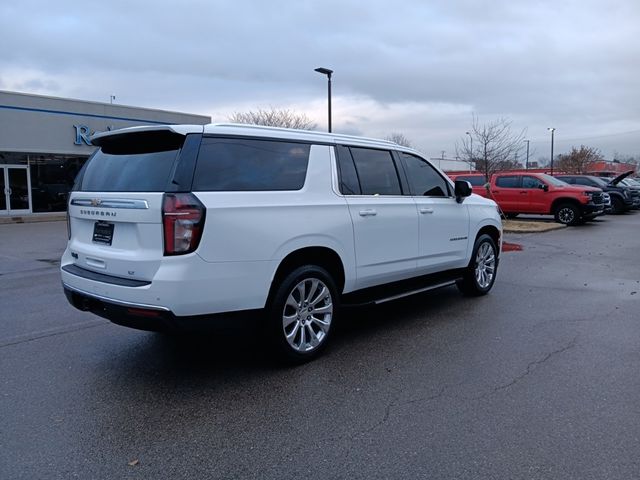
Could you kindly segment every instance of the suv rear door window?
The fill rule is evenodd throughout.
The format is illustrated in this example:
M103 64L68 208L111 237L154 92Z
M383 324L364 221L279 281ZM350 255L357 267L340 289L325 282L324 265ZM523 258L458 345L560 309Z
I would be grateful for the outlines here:
M194 176L193 191L269 191L300 190L305 182L310 150L310 144L271 140L260 140L237 138L204 137L201 145Z
M448 184L442 176L425 160L414 155L403 152L398 153L404 163L407 173L409 184L413 195L418 196L445 197L450 196Z
M359 148L352 147L350 150L352 154L363 195L402 195L398 174L390 151L364 148Z
M515 175L507 175L505 176L498 176L496 179L496 186L504 188L519 188L520 186L519 176Z

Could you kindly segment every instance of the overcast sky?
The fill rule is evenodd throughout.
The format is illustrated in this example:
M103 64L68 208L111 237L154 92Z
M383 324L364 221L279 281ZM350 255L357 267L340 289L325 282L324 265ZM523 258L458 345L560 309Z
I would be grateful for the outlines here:
M258 108L289 108L311 117L322 131L326 126L326 78L312 70L320 66L333 69L333 131L379 137L400 131L428 156L455 157L455 145L470 127L473 113L484 123L504 116L512 121L515 132L526 127L534 157L549 156L550 135L546 127L556 127L556 154L582 144L600 148L608 159L615 153L640 156L640 0L596 0L533 1L515 0L315 1L243 0L225 1L129 1L85 2L58 0L24 0L0 3L0 89L106 102L115 94L117 103L209 115L213 121L225 121L230 113Z

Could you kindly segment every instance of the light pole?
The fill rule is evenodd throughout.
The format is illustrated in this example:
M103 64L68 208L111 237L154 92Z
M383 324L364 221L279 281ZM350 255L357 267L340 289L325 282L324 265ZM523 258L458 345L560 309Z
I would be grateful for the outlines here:
M113 104L113 102L116 98L116 96L114 95L110 95L110 103Z
M553 156L554 154L554 136L555 128L553 127L549 127L548 129L551 133L551 157L550 170L551 170L550 174L553 175L553 170L554 160Z
M472 163L473 161L473 138L470 132L468 131L467 130L466 135L469 135L470 139L470 159Z
M529 156L529 148L530 140L524 140L527 144L526 158L525 169L528 170Z
M328 80L328 132L331 133L332 131L332 108L331 82L331 78L333 70L322 67L319 67L314 70L317 72L326 75Z

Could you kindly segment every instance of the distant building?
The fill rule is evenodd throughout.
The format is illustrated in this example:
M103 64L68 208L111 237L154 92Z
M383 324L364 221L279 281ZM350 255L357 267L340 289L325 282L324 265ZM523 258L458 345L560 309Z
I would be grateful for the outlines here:
M93 102L4 91L0 91L0 215L26 215L36 213L66 211L66 200L76 174L95 148L89 143L89 136L97 132L133 126L161 124L206 124L211 122L211 117L106 103Z
M631 170L632 171L637 172L637 165L629 163L623 163L616 161L601 161L592 163L588 168L588 173L593 174L604 176L616 176L620 174Z
M467 172L474 170L472 166L469 162L457 159L450 159L438 157L433 157L429 159L434 165L438 166L441 170L449 172L458 172L456 171Z

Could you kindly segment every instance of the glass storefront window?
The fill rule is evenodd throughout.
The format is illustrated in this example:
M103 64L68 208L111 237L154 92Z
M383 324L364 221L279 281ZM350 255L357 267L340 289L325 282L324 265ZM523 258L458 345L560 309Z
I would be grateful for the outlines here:
M29 165L31 185L32 212L36 213L47 212L61 212L66 210L68 194L73 185L75 177L86 160L88 156L31 153L0 152L0 164L15 165Z

